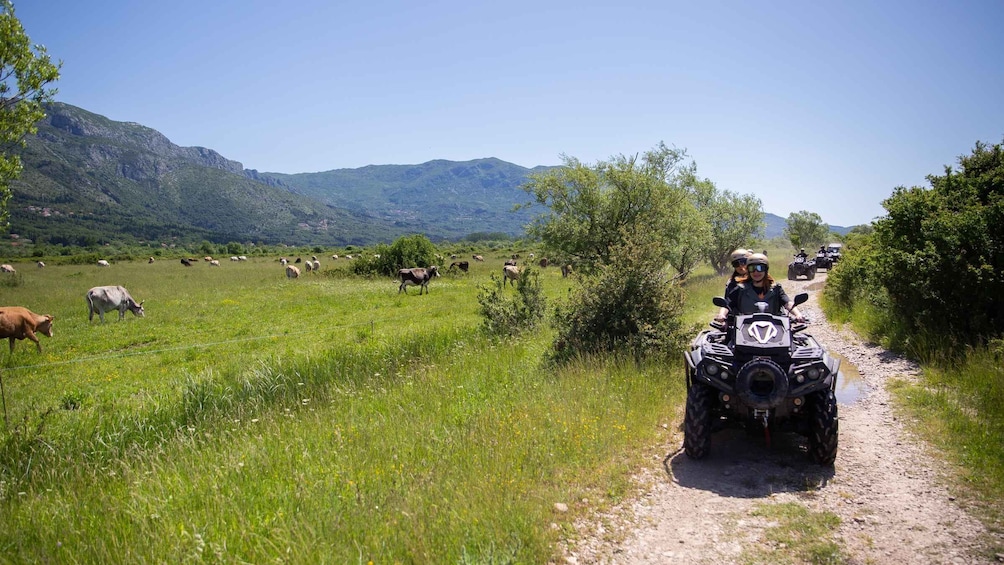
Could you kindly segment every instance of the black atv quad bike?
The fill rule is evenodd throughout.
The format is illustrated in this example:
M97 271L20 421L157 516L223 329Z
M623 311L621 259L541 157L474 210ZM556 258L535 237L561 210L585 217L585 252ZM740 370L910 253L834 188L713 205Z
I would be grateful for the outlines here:
M787 276L789 280L797 280L798 277L803 276L808 280L814 279L817 272L817 266L814 259L810 259L796 255L793 260L788 266Z
M697 459L705 457L709 451L712 432L727 426L763 429L768 445L771 431L792 431L808 437L808 454L815 463L833 465L838 445L838 408L834 392L840 361L830 356L811 335L803 333L806 324L791 324L789 317L765 313L767 303L758 303L761 313L731 316L725 324L712 322L713 329L700 332L685 354L688 390L684 429L684 449L688 456ZM793 298L796 305L806 302L808 295L802 292ZM720 307L728 307L724 298L716 297L713 302Z

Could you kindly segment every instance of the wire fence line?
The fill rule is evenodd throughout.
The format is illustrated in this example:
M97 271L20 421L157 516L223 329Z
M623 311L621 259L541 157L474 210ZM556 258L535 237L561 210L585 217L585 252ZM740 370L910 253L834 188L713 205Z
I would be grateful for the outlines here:
M254 336L204 343L183 345L132 352L110 353L96 355L67 360L9 367L0 367L3 371L13 371L25 369L33 369L68 365L72 364L156 354L174 351L204 349L224 345L245 342L266 340L317 333L317 327L297 332L287 332L280 334L273 334L261 336ZM375 319L367 322L329 326L323 329L336 329L368 326L375 330ZM398 317L394 318L382 319L381 323L394 322L411 319L411 318Z

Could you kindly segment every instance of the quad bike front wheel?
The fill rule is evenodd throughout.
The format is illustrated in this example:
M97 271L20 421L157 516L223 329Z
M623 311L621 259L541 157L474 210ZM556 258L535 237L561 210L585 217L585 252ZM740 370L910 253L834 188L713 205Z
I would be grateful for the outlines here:
M834 465L838 447L838 413L837 402L833 391L828 389L808 395L809 435L809 455L813 462L822 465Z
M685 415L684 430L684 452L693 459L700 459L706 456L710 447L712 420L712 403L714 399L715 391L707 385L699 382L694 382L688 391Z

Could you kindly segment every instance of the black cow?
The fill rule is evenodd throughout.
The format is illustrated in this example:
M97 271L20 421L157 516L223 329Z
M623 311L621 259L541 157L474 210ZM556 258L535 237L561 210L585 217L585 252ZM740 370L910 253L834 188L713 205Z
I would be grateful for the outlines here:
M399 269L398 277L401 281L399 288L399 294L402 290L407 294L406 286L411 285L420 286L420 296L424 288L427 295L428 291L427 285L430 279L439 275L437 266L431 266L427 269L421 268Z
M181 264L182 264L187 267L191 267L192 265L191 263L188 259L184 258L183 258L180 260Z
M450 264L449 270L453 270L454 268L458 268L464 272L468 272L469 268L469 262L465 260L465 261L454 262Z

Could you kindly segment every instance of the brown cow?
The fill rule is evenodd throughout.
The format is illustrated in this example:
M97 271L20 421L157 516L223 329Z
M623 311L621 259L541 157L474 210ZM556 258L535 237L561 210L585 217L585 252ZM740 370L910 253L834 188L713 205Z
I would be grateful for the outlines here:
M469 262L465 260L465 261L454 262L450 264L449 270L453 270L454 268L458 268L462 271L466 273L469 269Z
M518 281L520 276L520 271L519 267L512 265L506 265L503 269L504 278L503 279L503 285L505 286L508 281L514 286L516 281Z
M22 340L26 338L36 343L37 351L41 354L42 348L36 333L40 333L49 337L53 337L52 323L54 318L52 315L38 315L23 307L13 306L9 307L0 307L0 339L5 337L9 339L11 354L15 345L15 340Z
M571 264L564 264L566 265L562 265L561 270L562 276L563 278L567 278L573 271L572 266Z
M399 288L399 294L402 290L407 294L406 286L411 285L420 286L420 296L423 290L428 294L428 283L431 278L439 276L438 267L434 265L427 269L423 268L410 268L400 269L398 273L398 277L401 281Z
M549 262L550 261L546 258L542 258L539 262L539 266L542 268L546 268L548 266Z
M285 269L287 278L298 278L300 274L300 269L292 265L286 265Z

